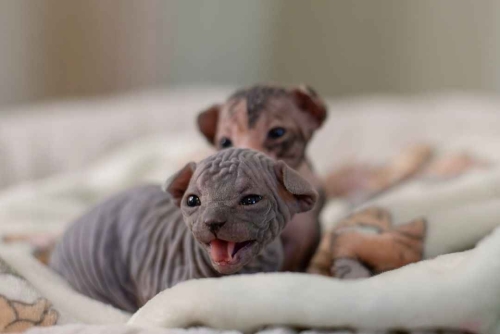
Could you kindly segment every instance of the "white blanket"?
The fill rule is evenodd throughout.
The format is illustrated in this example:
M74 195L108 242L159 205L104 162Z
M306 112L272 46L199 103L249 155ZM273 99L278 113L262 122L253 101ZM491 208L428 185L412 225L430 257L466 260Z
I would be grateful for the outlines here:
M180 285L155 298L136 314L130 323L151 326L183 327L196 324L222 329L255 330L264 325L279 325L309 327L348 327L380 329L391 327L435 327L464 326L454 315L467 316L470 321L477 319L481 331L492 328L500 312L497 285L498 280L488 281L500 273L496 257L485 255L500 254L499 242L490 240L469 256L465 253L411 266L361 282L338 282L332 279L306 275L282 274L195 281ZM13 223L3 224L0 232L7 233L27 231L61 231L65 225L90 205L113 192L134 183L147 181L160 182L189 160L198 158L209 152L201 140L196 144L182 136L170 136L145 138L126 146L83 171L20 187L4 194L0 202L2 220ZM450 183L433 184L417 181L382 197L371 204L381 204L394 211L398 221L403 222L417 214L427 216L429 221L426 255L430 257L473 245L500 224L500 173L496 168L486 172L472 173ZM91 300L74 292L31 256L24 247L0 246L0 256L29 281L58 309L68 314L59 324L79 322L90 324L122 323L128 319L128 315ZM345 214L344 210L325 212L324 221L333 223ZM463 313L449 312L449 308L466 297ZM433 298L437 290L441 293L442 306ZM494 238L500 238L500 230ZM419 302L410 300L421 298Z
M497 280L491 278L500 275L495 259L500 257L497 233L476 250L410 266L361 282L349 283L311 276L281 274L190 282L171 289L149 303L134 318L133 323L151 326L180 326L201 324L221 329L254 330L263 324L298 325L305 327L336 326L350 326L379 329L394 326L413 328L420 326L438 327L455 325L487 333L497 326L500 312ZM36 182L29 182L0 193L0 235L30 232L59 232L72 220L93 204L111 194L134 184L147 181L160 182L188 161L198 159L211 151L193 129L169 135L164 134L147 136L126 144L87 167ZM348 151L357 151L357 158L381 162L402 146L422 139L439 144L443 151L464 149L493 161L500 161L500 139L495 135L500 125L500 116L487 104L482 115L466 110L470 100L448 103L449 111L415 113L416 109L437 108L432 102L414 104L403 113L396 113L393 105L367 100L358 103L358 110L351 114L346 112L333 116L311 146L311 156L321 173L349 156ZM427 215L430 222L426 254L427 258L473 246L500 223L500 206L497 202L500 189L500 171L493 169L486 173L473 173L451 183L437 184L416 181L395 190L377 199L370 204L382 204L394 212L396 222L405 222L417 215ZM36 291L66 313L64 323L100 324L107 323L123 323L130 316L77 294L58 280L48 269L35 262L25 247L1 246L0 255L13 269L33 283ZM330 228L349 211L344 202L331 202L322 217L326 228ZM67 332L85 330L106 330L101 327L68 327ZM339 156L324 154L325 148L340 146ZM237 293L254 286L250 297L237 298ZM332 105L333 109L348 110L346 105L341 102ZM197 299L207 288L209 293L203 303ZM442 292L442 298L430 303L436 291ZM472 323L456 322L461 315Z

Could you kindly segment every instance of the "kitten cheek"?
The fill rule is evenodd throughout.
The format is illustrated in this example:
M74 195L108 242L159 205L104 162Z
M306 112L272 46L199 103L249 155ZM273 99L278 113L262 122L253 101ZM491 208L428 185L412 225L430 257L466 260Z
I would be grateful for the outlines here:
M276 233L275 229L271 228L265 232L261 241L260 242L263 248L269 244L278 237L279 233Z
M242 215L241 217L241 221L243 221L247 224L254 226L260 229L267 229L270 223L270 221L274 220L274 216L270 216L270 213L273 213L268 208L264 207L264 208L252 212L252 215Z
M197 215L198 213L199 215L199 207L190 207L187 206L183 207L182 213L184 217L192 217Z
M190 212L187 212L183 211L182 213L183 219L188 227L192 230L194 225L196 225L196 222L199 218L199 210L193 211L190 210Z
M267 205L258 203L254 205L245 206L244 216L246 214L247 216L250 215L253 217L257 217L261 218L263 216L261 215L266 215L270 210L269 205Z

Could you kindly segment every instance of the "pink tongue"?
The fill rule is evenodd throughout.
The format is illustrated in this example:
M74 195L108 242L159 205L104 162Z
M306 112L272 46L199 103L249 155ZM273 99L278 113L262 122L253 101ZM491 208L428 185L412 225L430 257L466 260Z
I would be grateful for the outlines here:
M211 256L212 260L216 262L230 261L232 258L232 253L234 249L235 243L233 242L229 242L222 240L218 239L214 239L210 244L210 248Z

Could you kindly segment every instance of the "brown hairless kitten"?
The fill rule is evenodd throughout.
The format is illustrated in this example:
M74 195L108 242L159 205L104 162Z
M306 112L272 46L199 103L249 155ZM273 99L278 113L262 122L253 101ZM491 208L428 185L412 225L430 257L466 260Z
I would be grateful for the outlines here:
M323 123L327 116L327 109L323 101L311 88L304 86L291 89L269 86L260 85L237 91L224 103L214 105L199 114L198 119L198 127L208 141L220 150L230 147L249 148L260 151L277 160L282 160L295 170L313 185L319 193L323 193L320 180L316 176L305 154L307 146L314 133ZM315 208L308 212L296 215L283 231L282 236L287 261L283 269L289 271L303 271L318 245L320 237L320 225L318 219L325 197L322 195Z

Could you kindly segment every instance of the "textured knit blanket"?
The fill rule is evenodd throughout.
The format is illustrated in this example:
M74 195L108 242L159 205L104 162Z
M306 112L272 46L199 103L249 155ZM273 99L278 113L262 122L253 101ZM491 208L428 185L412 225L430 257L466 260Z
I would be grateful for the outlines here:
M89 207L110 194L134 184L147 181L160 182L189 160L196 160L207 154L206 147L189 136L146 138L124 147L85 170L13 188L0 196L0 232L6 243L0 245L0 330L7 332L28 329L32 332L67 333L178 333L182 332L219 333L223 331L288 333L334 331L339 333L352 332L368 333L398 331L420 333L428 331L497 333L500 316L500 247L499 230L488 237L500 223L500 170L493 165L487 169L473 170L451 179L440 181L418 178L392 189L354 209L342 201L330 202L322 218L326 234L314 263L317 273L341 278L374 276L360 280L342 280L310 274L290 274L254 275L186 282L160 294L133 316L78 294L36 258L36 250L64 229L65 225ZM19 242L26 233L39 233L40 239L31 239L32 246Z

